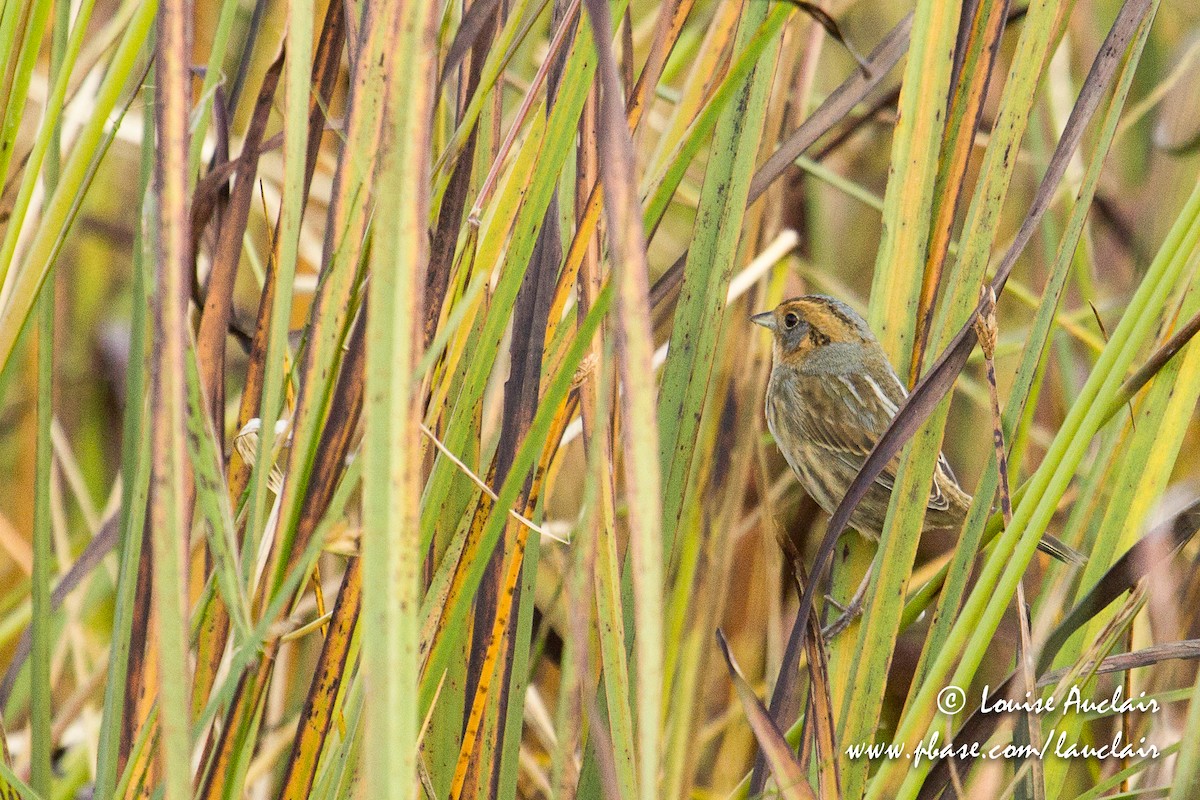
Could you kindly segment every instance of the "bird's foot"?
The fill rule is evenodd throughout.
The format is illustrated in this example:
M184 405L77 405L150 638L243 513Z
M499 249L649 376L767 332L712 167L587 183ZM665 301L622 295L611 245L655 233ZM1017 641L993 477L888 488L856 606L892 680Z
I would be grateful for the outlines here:
M832 603L843 612L831 623L821 630L826 642L831 640L846 629L850 624L862 614L862 605L861 598L854 600L847 606Z
M850 623L861 615L863 600L874 568L869 569L848 604L843 605L826 594L826 600L842 612L840 616L822 630L825 640L830 640L848 627Z
M844 614L850 610L850 607L839 602L827 593L824 597L826 602L834 607Z

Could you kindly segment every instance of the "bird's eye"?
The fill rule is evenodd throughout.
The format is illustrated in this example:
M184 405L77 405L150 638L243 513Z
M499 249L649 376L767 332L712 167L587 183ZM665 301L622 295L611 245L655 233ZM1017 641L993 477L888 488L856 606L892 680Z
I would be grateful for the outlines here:
M790 312L784 316L784 327L789 330L795 328L799 322L799 318L797 314Z

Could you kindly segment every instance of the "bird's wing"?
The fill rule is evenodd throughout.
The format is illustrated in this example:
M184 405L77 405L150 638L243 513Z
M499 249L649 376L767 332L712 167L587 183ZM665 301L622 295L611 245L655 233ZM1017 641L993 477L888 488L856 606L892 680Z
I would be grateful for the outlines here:
M881 385L865 373L828 376L819 381L806 381L806 412L797 415L801 433L808 442L857 472L905 399L904 390L897 379ZM894 487L900 457L897 453L876 477L874 481L890 492ZM930 493L928 508L938 510L948 509L950 503L935 474ZM938 460L939 471L953 481L954 477L943 454L939 453Z

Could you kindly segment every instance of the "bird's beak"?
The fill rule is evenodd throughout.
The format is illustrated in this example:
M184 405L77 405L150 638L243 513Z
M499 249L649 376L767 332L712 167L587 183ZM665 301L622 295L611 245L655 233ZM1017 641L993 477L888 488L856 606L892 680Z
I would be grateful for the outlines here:
M773 312L767 311L750 316L750 321L756 324L772 330L776 329L776 325Z

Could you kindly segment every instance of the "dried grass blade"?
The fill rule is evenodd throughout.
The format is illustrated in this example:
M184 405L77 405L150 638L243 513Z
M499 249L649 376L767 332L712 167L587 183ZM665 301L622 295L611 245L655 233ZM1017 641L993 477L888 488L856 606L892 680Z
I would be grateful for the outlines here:
M312 681L302 709L290 756L287 760L278 796L282 800L302 800L310 796L318 762L333 720L338 694L348 670L351 641L361 608L361 559L356 557L347 565L329 625L329 629L314 669Z
M809 710L806 722L811 726L814 751L817 761L818 792L822 798L838 798L842 796L837 741L838 741L830 690L830 677L825 642L817 619L813 616L810 620L810 634L806 649L809 671ZM796 587L798 596L803 593L803 579L802 566L797 559L794 564L797 574L798 582Z
M521 715L524 705L521 701L509 707L509 688L517 646L527 650L528 643L517 643L511 624L515 608L518 620L521 614L520 576L524 566L529 527L508 525L502 546L490 553L487 570L475 596L474 630L468 655L465 683L470 710L451 787L451 798L459 798L468 769L477 781L472 790L485 784L495 793L506 752L511 760L519 753L520 726L507 737L509 714ZM562 255L558 191L552 191L514 302L509 350L510 370L504 389L499 441L496 452L496 481L505 480L519 443L526 434L539 405L547 327L558 266ZM543 79L546 85L546 111L547 121L556 102L565 62L562 43L578 22L579 0L555 4L553 16L559 29L494 162L499 166ZM518 503L526 508L533 484L527 483ZM472 211L472 220L484 199L489 175ZM500 746L475 748L477 736ZM501 689L489 705L489 688L494 683Z
M815 799L813 792L790 747L780 730L743 676L731 653L723 632L718 627L716 636L736 691L753 729L757 740L769 763L781 795L789 800Z
M581 206L575 232L572 238L549 316L550 324L548 334L552 337L585 258L598 256L593 247L604 202L603 183L597 179L577 181L577 205L584 196L588 199ZM694 0L678 0L661 6L654 45L632 91L626 106L626 120L636 141L643 114L650 101L651 91L656 87L666 60L678 41L684 23L694 4ZM595 157L596 151L581 144L579 151L581 159ZM591 137L598 134L594 132L581 132L581 136ZM591 171L583 170L579 178L591 175Z
M205 398L216 431L223 432L225 345L232 313L232 295L245 231L253 198L259 156L280 75L283 67L284 54L282 50L265 74L237 164L237 176L221 223L216 250L213 257L196 340L197 358L201 384L205 390Z
M1099 661L1085 662L1079 666L1080 670L1085 673L1106 674L1125 671L1153 665L1172 660L1191 660L1200 659L1200 639L1189 639L1154 645L1131 652L1108 656ZM1058 684L1067 674L1070 668L1063 668L1048 672L1039 677L1037 686L1042 687Z
M1001 513L1006 527L1012 523L1012 510L1007 453L1003 430L1003 418L997 383L994 358L998 334L996 315L996 297L991 287L985 285L981 292L981 312L976 321L976 331L984 357L991 415L993 445L999 479L999 498ZM1019 645L1016 655L1018 665L1017 672L1028 692L1033 693L1037 683L1034 672L1034 654L1028 607L1023 580L1017 587L1016 612L1018 617ZM1024 793L1030 790L1031 781L1034 800L1045 800L1045 775L1039 758L1025 758L1029 774L1023 778L1018 791ZM1019 738L1041 751L1041 724L1036 715L1025 713L1022 717Z
M622 436L629 516L635 632L639 796L644 800L658 797L662 733L663 595L662 497L660 493L659 432L656 422L652 359L654 347L650 322L648 266L635 171L635 156L623 105L617 67L611 45L612 21L606 1L587 0L587 8L598 58L597 75L601 93L598 121L599 164L611 223L608 230L613 256L617 299L616 345L618 372L625 391L621 394Z
M156 279L151 413L152 419L150 524L153 548L153 598L158 650L151 655L159 664L160 752L166 800L188 800L191 796L191 741L187 689L189 674L187 637L186 564L190 519L185 516L188 473L185 458L186 359L188 271L191 266L188 161L189 146L190 76L186 56L191 50L188 21L193 10L187 0L166 0L157 18L156 124L159 140L155 170L155 193L157 201Z
M455 71L494 19L494 14L499 0L474 0L466 11L457 29L453 40L440 69L438 84L443 83L449 75ZM482 54L473 60L472 70L477 70L477 65L481 65ZM473 93L473 86L466 91L468 95ZM478 75L476 74L475 85L478 85ZM468 154L467 161L471 161Z
M912 15L908 14L880 42L865 60L867 75L862 71L853 73L828 96L811 116L795 130L757 170L750 184L748 203L753 203L803 153L851 112L883 79L907 52L911 33Z
M984 102L990 86L1001 37L1005 29L1009 0L975 0L969 26L959 32L959 46L955 53L955 83L942 144L941 160L935 188L930 237L917 313L917 327L907 384L911 386L916 381L932 325L934 303L942 275L957 211L966 186L966 171L970 154L975 145Z

